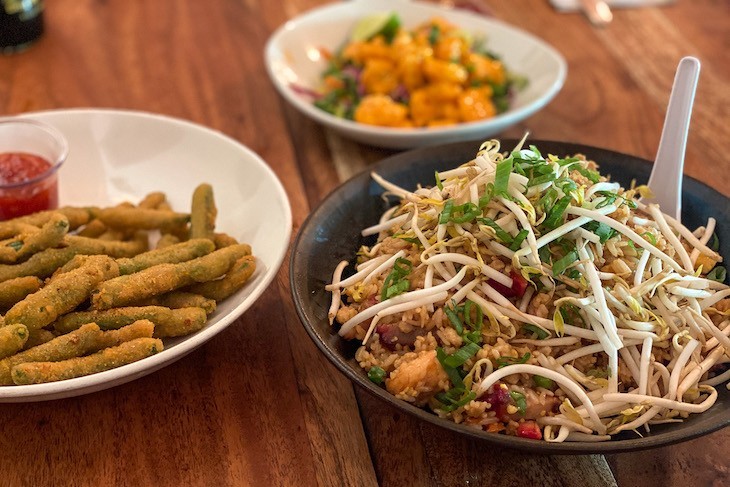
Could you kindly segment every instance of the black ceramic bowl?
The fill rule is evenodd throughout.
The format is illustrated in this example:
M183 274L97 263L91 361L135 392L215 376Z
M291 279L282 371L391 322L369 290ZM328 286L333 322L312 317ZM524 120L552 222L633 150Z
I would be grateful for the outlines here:
M353 357L360 342L342 340L328 324L327 314L331 298L323 287L330 282L333 270L342 259L353 262L356 251L364 241L359 231L376 223L386 207L381 195L383 191L370 177L369 170L354 177L333 191L310 215L301 228L291 253L290 278L294 302L300 318L311 338L332 363L357 385L399 409L432 423L462 434L506 447L548 454L562 454L615 453L657 447L691 439L722 428L730 423L730 392L722 385L718 387L719 396L715 405L705 413L690 416L686 422L653 426L651 433L640 437L632 432L624 432L607 442L581 442L551 443L491 433L441 419L432 413L396 398L369 380ZM410 151L387 158L370 168L388 180L407 189L415 189L417 182L426 185L434 181L434 171L453 168L473 158L479 148L480 142L462 142L453 144ZM730 203L726 197L693 179L684 178L683 223L692 229L705 224L708 217L713 216L718 220L717 233L721 243L721 255L730 256ZM582 153L599 163L601 171L627 187L634 178L639 184L647 181L652 165L643 159L611 151L572 143L529 140L544 154L550 153L560 156ZM504 140L501 147L509 149L515 145L514 140Z

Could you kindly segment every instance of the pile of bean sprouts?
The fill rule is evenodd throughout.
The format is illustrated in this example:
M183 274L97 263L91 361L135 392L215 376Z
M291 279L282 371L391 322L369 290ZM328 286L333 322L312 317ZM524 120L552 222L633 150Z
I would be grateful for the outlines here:
M652 204L643 204L639 196L648 194L645 187L626 189L602 176L582 157L545 156L535 147L524 148L524 139L512 152L502 152L498 140L485 141L474 159L454 169L436 174L436 185L408 192L373 173L371 177L400 202L385 213L378 224L362 231L362 235L396 235L414 242L420 252L420 266L426 267L424 285L375 302L341 324L338 334L350 337L358 324L367 330L363 344L370 340L377 323L384 317L414 309L453 306L470 299L494 325L482 331L511 341L523 325L543 330L540 339L518 339L514 343L554 347L583 344L578 348L559 356L536 354L537 364L518 363L496 368L490 360L478 360L468 372L467 388L478 398L501 379L513 374L537 375L553 380L567 398L557 414L538 419L547 441L603 441L620 432L661 423L681 421L691 413L703 413L715 403L718 395L714 387L730 379L730 371L717 372L720 365L730 361L730 319L727 311L713 307L730 294L723 272L707 273L723 258L711 248L715 219L693 232ZM345 261L334 270L332 283L326 287L333 295L329 316L331 324L342 304L343 289L372 281L391 272L403 251L373 257L378 244L364 252L354 274L344 279ZM523 297L510 299L499 292L496 283L509 289L513 284L511 276L486 264L483 257L497 254L530 282ZM586 375L571 365L576 358L594 354L607 356L607 377L601 379ZM527 305L538 290L552 294L552 318L527 314ZM609 252L620 256L611 273L597 266ZM619 379L619 364L631 373L633 384L622 384ZM570 323L560 311L568 305L580 319ZM658 237L665 241L664 251L657 248ZM625 223L617 220L623 206ZM575 170L585 176L576 183Z

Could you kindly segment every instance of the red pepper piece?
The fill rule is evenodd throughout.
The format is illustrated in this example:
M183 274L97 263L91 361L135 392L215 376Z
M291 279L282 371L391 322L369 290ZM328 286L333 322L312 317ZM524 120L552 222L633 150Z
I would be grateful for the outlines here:
M509 272L512 279L512 287L510 288L492 279L488 279L488 284L505 297L522 297L524 294L529 283L520 273L513 269Z

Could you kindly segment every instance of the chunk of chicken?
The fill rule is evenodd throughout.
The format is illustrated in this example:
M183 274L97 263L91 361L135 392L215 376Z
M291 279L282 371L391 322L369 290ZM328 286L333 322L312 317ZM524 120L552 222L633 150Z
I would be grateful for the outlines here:
M386 389L392 394L402 399L419 404L423 404L435 394L444 390L447 383L448 377L438 361L435 349L416 353L413 359L403 362L394 370L386 381Z

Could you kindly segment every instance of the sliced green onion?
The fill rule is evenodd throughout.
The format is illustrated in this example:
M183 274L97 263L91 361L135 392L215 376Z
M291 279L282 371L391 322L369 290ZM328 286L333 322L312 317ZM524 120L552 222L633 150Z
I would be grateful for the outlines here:
M438 189L442 191L444 188L443 184L439 175L439 171L435 171L435 178Z
M455 388L464 388L463 380L457 369L449 365L445 361L449 356L440 346L437 350L437 358L443 369L449 378L451 382Z
M403 293L410 289L410 284L408 280L402 280L392 285L387 287L385 294L385 298L388 299Z
M721 283L725 281L727 274L726 268L721 266L716 266L707 274L707 278Z
M442 363L449 367L456 368L461 366L472 357L481 349L480 345L469 341L468 343L457 350L454 354L445 356Z
M554 381L548 378L542 377L544 376L534 375L533 380L538 387L540 387L551 390L554 386Z
M641 234L642 238L643 238L648 241L653 245L655 246L657 245L657 241L655 235L647 231Z
M479 199L478 204L479 208L483 208L487 206L491 200L493 196L494 192L494 186L492 183L488 183L485 188L485 192Z
M573 157L568 157L570 158L561 159L557 160L557 163L561 166L566 166L580 161L580 159Z
M452 212L454 207L454 202L450 199L445 203L439 218L439 224L445 224L450 221Z
M524 394L514 391L510 391L510 396L515 403L519 413L523 416L526 414L526 399Z
M558 197L558 192L554 188L550 188L538 201L536 205L538 207L542 207L544 211L553 206Z
M547 229L551 230L557 228L562 222L563 217L564 213L570 204L571 198L570 196L565 196L560 198L557 202L550 210L547 217L543 223L543 226Z
M476 398L476 393L472 392L473 391L466 392L464 388L453 388L446 392L440 393L434 397L444 406L439 408L447 412L453 411L467 404Z
M459 335L463 334L463 324L456 311L448 307L445 307L444 310L449 320L452 324Z
M394 264L393 268L384 281L381 293L381 300L385 300L409 290L410 288L410 283L406 278L411 271L413 265L408 259L402 258L397 258Z
M464 320L469 327L476 331L482 330L483 322L483 313L482 308L471 300L467 300L464 305ZM471 316L471 312L472 308L475 308L475 320L472 324Z
M528 234L528 230L522 229L513 239L512 243L509 245L509 249L513 251L519 250L521 246L523 241L524 241Z
M553 172L550 173L533 178L529 180L527 186L530 187L540 185L549 182L553 181L557 178Z
M526 352L523 356L518 358L507 356L496 359L497 368L501 368L508 365L519 364L523 364L527 362L531 356L530 352Z
M720 246L719 239L716 233L713 232L713 234L711 238L710 246L709 246L713 251L718 252Z
M488 226L494 230L496 235L499 240L508 245L510 245L513 241L513 237L494 221L488 218L478 218L477 221L483 224Z
M602 244L614 236L617 232L612 228L604 223L595 221L592 221L587 223L582 227L598 236Z
M480 208L471 202L464 203L466 204L453 207L451 216L451 220L455 223L464 223L469 222L473 220L478 217L481 213Z
M522 324L522 328L536 335L538 340L542 340L548 337L550 334L543 329L539 327L532 324Z
M590 170L581 166L576 167L576 169L580 174L590 180L594 184L600 182L600 174L596 171Z
M563 257L553 263L552 270L554 276L561 275L569 266L578 261L578 253L575 249L567 254Z
M513 167L513 158L507 158L497 165L495 176L494 189L495 194L500 195L507 195L508 191L509 177Z

